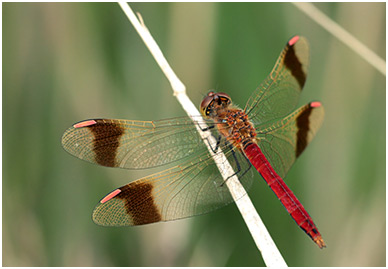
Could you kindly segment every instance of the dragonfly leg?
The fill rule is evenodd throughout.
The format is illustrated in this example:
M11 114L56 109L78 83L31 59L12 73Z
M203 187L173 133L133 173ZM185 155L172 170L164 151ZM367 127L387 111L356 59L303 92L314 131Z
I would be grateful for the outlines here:
M243 155L249 165L247 169L239 176L242 177L249 171L252 166L251 162L249 160L245 155L244 153Z
M205 128L202 128L199 126L202 131L204 132L208 131L212 129L214 129L215 126L213 125L211 126L209 126Z
M221 142L222 137L220 136L218 136L216 142L216 144L214 150L209 140L206 138L208 144L213 152L213 153L217 153L219 146Z
M214 150L209 140L207 139L206 139L208 143L208 144L213 152L214 153L216 153L219 147L221 140L221 136L218 136L217 138L217 142L215 147ZM216 126L212 125L205 128L201 128L200 126L198 127L204 132L208 131L212 129Z
M232 145L230 144L228 145L231 151L231 152L236 164L237 170L234 174L230 175L221 185L221 187L223 187L226 181L230 178L236 175L241 172L241 167L240 163L237 158L236 155L235 151ZM239 176L242 177L249 171L252 166L252 165L247 157L246 157L244 153L243 155L249 165L247 169Z

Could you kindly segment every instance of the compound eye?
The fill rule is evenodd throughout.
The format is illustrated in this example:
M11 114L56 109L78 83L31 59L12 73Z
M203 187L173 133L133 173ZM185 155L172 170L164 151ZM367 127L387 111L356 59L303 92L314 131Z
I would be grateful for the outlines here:
M207 116L209 115L209 108L208 110L209 105L213 102L214 98L214 93L212 92L210 92L202 101L200 105L200 113L201 111L202 115Z
M224 107L230 104L231 103L231 99L229 95L225 93L217 93L210 91L207 95L203 100L201 103L200 108L201 114L205 116L209 116L211 108L211 105L214 103L212 102L217 102L218 105L223 105Z
M220 101L220 103L226 104L227 105L231 103L231 98L228 94L220 92L221 93L217 93L217 95Z

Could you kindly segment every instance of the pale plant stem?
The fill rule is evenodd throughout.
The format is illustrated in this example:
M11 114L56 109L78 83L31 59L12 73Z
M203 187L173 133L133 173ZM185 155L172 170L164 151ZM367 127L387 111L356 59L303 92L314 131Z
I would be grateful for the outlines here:
M386 74L386 62L375 53L357 39L352 35L317 8L311 3L303 2L293 2L294 5L313 20L346 45L360 56L374 67L385 76Z
M218 167L235 201L237 206L241 213L258 248L261 252L263 259L267 266L278 267L288 267L272 239L258 214L240 182L236 176L227 178L235 172L233 170L224 154L221 152L214 153L212 149L216 143L214 138L209 131L202 131L206 126L203 121L199 121L200 117L200 113L191 101L186 94L185 86L178 78L169 65L155 41L148 30L139 14L140 22L127 3L123 2L119 2L119 4L139 34L164 73L168 79L171 85L175 95L185 111L196 122L197 129L202 138L209 140L211 144L205 143L208 147L209 151Z

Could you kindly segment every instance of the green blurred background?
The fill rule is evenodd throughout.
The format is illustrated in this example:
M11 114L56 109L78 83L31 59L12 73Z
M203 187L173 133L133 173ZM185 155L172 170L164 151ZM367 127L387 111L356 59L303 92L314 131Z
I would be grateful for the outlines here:
M183 116L184 112L172 94L169 84L136 32L116 3L3 3L3 266L264 266L263 260L234 204L210 214L178 221L128 228L106 228L95 225L90 218L93 208L104 195L114 189L149 173L145 171L133 171L100 167L75 159L62 149L60 141L64 130L79 120L99 117L149 120ZM384 266L386 262L386 236L385 129L386 93L385 77L292 5L288 3L132 3L132 9L139 12L173 68L187 87L188 94L197 105L210 88L227 92L242 107L252 92L269 73L287 40L296 33L306 36L311 46L311 63L307 82L300 105L312 100L322 100L326 111L325 121L316 138L292 168L285 179L312 216L329 247L321 250L300 230L258 175L249 195L289 266ZM315 5L385 59L385 3L319 3Z

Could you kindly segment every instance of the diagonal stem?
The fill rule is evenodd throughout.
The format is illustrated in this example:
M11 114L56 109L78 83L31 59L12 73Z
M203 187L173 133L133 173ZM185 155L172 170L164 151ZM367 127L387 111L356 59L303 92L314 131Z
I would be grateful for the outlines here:
M199 112L186 94L186 90L185 86L179 79L171 68L157 44L146 27L140 14L138 14L140 22L127 3L123 2L119 2L119 4L139 34L171 84L174 94L188 115L196 122L197 129L202 138L210 141L210 145L205 143L208 147L209 151L218 167L230 191L232 196L246 223L258 248L261 252L263 259L267 266L278 267L286 267L287 265L276 246L259 216L240 182L236 176L228 178L228 175L234 174L233 170L224 154L221 152L214 153L210 147L217 143L209 131L201 131L207 127L203 121L194 120L201 117ZM238 200L237 197L243 197Z
M385 76L386 74L386 62L375 53L366 46L352 35L317 8L311 3L303 2L295 2L291 4L293 4L304 13L338 39L346 45L374 67L381 73Z

